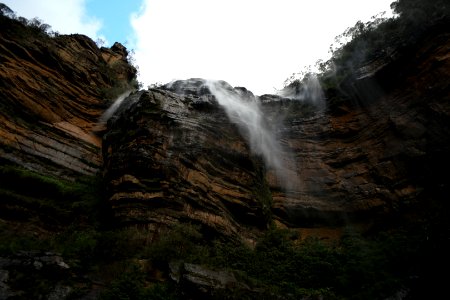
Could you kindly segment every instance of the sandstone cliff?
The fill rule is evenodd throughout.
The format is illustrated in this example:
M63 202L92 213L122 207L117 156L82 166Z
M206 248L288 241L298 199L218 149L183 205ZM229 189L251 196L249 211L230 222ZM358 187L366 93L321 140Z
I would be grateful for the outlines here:
M109 200L118 220L127 223L142 223L151 225L155 231L160 226L166 227L181 222L201 223L214 232L235 237L246 232L240 225L265 229L268 225L271 201L269 190L264 178L264 167L260 158L250 154L249 147L241 136L238 130L228 119L224 111L209 92L194 90L195 94L177 94L169 90L154 89L135 93L126 99L119 112L108 123L108 129L103 141L106 178L109 183Z
M446 82L449 66L449 38L446 32L434 33L405 55L391 58L390 62L375 62L360 70L358 76L324 92L329 108L319 110L301 101L269 95L259 97L268 124L276 129L286 178L281 180L274 169L267 166L260 155L255 154L239 129L227 116L225 111L201 80L192 80L157 89L132 94L105 128L97 122L113 98L130 87L137 71L127 63L127 50L119 44L101 50L87 37L79 35L50 37L42 32L34 32L18 21L3 17L4 30L0 36L2 61L1 159L5 162L14 163L39 172L72 179L80 174L96 174L102 167L109 183L108 197L119 222L147 224L153 228L188 221L198 222L226 236L246 236L249 228L264 229L274 220L289 227L312 227L344 224L349 221L370 222L376 218L409 210L428 201L436 193L446 193L445 172L448 166L448 86ZM255 97L247 90L228 88L237 94L248 93L247 97ZM100 135L105 131L102 155L102 143Z
M163 88L139 92L129 97L114 118L110 121L104 143L104 154L107 179L110 184L109 199L118 220L125 222L148 223L154 229L181 221L198 222L226 235L249 232L244 227L266 228L271 218L288 227L308 227L339 226L354 222L368 224L380 218L384 220L416 210L436 197L444 197L448 191L445 173L449 166L449 91L447 81L450 68L449 54L450 42L448 33L433 35L408 55L378 67L376 72L360 74L359 78L343 83L340 88L325 91L330 103L329 109L322 110L307 102L270 95L260 96L262 108L269 124L278 128L276 138L280 141L285 177L281 181L275 169L265 165L261 156L253 153L238 126L229 119L203 80L197 79L176 82ZM336 106L333 102L337 98L352 99ZM239 94L241 90L226 86L232 93Z
M1 24L3 29L0 35L0 53L1 57L0 80L2 97L0 114L1 158L40 172L72 177L77 174L96 174L102 165L101 149L101 139L92 132L99 118L108 105L114 89L118 92L132 88L131 83L136 74L136 70L128 64L126 49L118 43L110 49L99 49L91 39L82 35L65 35L50 37L44 32L38 32L18 21L2 16Z
M328 299L369 298L386 299L429 296L444 286L434 272L447 255L449 190L448 186L450 105L448 78L450 71L450 34L444 29L432 31L405 51L374 61L336 84L325 86L320 105L308 97L265 95L257 97L244 88L218 82L216 88L247 103L258 103L258 120L255 127L264 127L259 142L271 135L267 145L276 158L270 157L253 143L251 134L224 105L209 84L201 79L182 80L156 88L136 92L136 70L127 60L127 50L117 42L112 48L98 48L93 41L83 35L51 36L2 15L0 22L0 137L0 297L96 299L102 291L103 299L115 299L119 294L141 299L156 296L221 299L259 298L278 299ZM105 124L101 117L115 98L127 91L131 92Z
M290 114L281 136L289 152L294 154L289 165L298 172L299 182L292 194L274 193L274 209L282 220L299 225L323 221L340 219L367 220L378 215L383 217L407 211L430 201L437 195L442 200L448 195L447 170L450 165L449 157L449 87L447 82L450 69L450 36L446 32L426 37L420 45L409 49L409 53L382 65L372 62L377 68L376 72L368 72L363 68L358 78L345 82L337 89L327 89L328 111L307 119ZM340 97L350 99L339 106L333 106L333 101Z

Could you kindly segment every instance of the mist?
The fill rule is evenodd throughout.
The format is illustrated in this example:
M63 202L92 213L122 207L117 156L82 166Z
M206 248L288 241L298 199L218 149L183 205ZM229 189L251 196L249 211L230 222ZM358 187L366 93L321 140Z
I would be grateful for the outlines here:
M303 79L294 81L283 89L277 92L276 94L282 97L302 101L306 101L313 104L320 110L326 109L326 105L325 96L323 90L317 75L313 73L310 73L305 75Z
M127 91L121 94L116 98L108 109L104 112L100 118L98 123L106 123L111 116L115 113L120 106L123 101L129 96L132 91L130 90Z
M231 122L238 125L242 135L246 138L249 144L251 152L262 157L267 169L274 171L279 182L286 190L291 188L294 183L292 182L293 178L288 178L285 164L282 158L286 153L277 140L276 131L268 121L261 109L261 104L258 97L255 97L251 92L234 89L230 86L222 81L206 81L206 85L222 107L224 107L226 113Z

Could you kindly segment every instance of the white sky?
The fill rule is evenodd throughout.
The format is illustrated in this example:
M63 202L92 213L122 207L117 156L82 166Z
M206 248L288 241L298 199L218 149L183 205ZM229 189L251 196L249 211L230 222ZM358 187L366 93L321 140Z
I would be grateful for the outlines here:
M100 30L103 25L100 19L93 15L89 15L86 9L86 0L0 0L0 2L5 4L13 10L18 15L30 19L37 17L52 27L52 29L64 34L75 33L81 33L87 35L95 40L100 37L106 38L100 35Z
M166 83L172 80L199 77L207 79L222 79L234 86L244 86L258 95L269 93L281 88L285 79L309 65L313 65L319 59L329 59L328 49L335 37L360 20L367 21L372 16L384 11L390 12L390 4L393 0L216 0L143 0L142 7L135 7L135 13L124 17L129 19L132 35L120 38L129 50L134 49L136 62L139 67L140 75L139 79L146 86L155 82ZM103 17L110 12L108 3L125 0L0 0L20 15L28 18L39 17L60 33L83 33L94 39L101 37L112 43L119 37L103 35L102 28L115 25L103 23ZM105 1L103 9L96 11L88 11L86 3L90 1Z

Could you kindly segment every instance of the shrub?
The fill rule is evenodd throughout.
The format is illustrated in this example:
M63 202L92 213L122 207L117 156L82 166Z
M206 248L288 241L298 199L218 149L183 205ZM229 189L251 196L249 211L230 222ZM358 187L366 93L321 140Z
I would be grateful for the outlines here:
M145 255L151 259L156 264L161 266L173 260L180 260L192 262L201 262L207 255L207 247L203 243L203 236L199 231L201 227L189 224L177 224L170 230L162 233L157 241L154 242L147 250Z

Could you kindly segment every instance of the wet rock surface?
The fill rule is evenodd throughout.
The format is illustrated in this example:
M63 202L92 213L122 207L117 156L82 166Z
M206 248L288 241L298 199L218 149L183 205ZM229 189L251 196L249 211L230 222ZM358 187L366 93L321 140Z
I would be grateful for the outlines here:
M266 215L270 206L269 194L263 178L263 165L260 158L251 155L248 147L235 126L231 124L223 110L211 95L182 95L164 90L153 89L133 94L125 100L118 112L108 123L108 132L104 137L103 148L109 199L115 215L122 222L148 223L155 230L160 226L167 226L182 220L200 223L215 232L229 236L235 235L242 230L241 225L266 228L268 219Z

